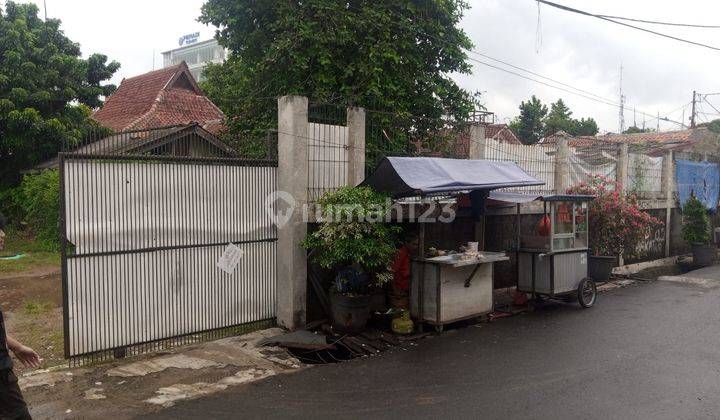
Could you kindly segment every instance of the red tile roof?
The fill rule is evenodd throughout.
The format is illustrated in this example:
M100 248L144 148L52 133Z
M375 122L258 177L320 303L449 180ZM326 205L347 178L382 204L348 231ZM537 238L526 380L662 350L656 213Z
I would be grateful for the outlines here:
M626 134L609 134L599 137L611 142L635 144L648 143L660 143L665 144L674 143L678 144L683 143L693 143L708 138L710 132L705 126L698 128L674 131Z
M505 143L522 144L518 137L515 134L508 126L507 124L489 124L485 126L485 138L492 139Z
M607 143L607 140L601 137L591 136L574 136L562 130L543 138L536 144L543 146L555 146L560 138L567 138L569 147L584 147Z
M93 118L101 124L116 131L135 129L143 129L162 126L198 123L202 126L218 126L226 117L219 108L202 93L188 69L183 61L179 65L158 70L123 80L115 93L108 97L103 107L94 113Z
M712 141L717 137L705 127L698 128L664 132L637 133L631 134L608 134L596 136L573 136L563 131L547 136L538 143L544 146L555 146L559 138L567 138L569 147L588 147L615 146L621 143L626 143L630 145L641 145L645 147L645 153L652 155L661 154L666 150L689 151L698 144L707 141Z

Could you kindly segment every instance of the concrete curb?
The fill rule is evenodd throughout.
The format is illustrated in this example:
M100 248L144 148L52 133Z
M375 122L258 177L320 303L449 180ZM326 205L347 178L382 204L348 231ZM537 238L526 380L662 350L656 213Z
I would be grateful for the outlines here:
M658 281L664 281L695 285L700 286L706 288L713 288L720 287L720 281L712 279L699 278L695 277L675 276L662 276L658 278Z
M669 266L676 264L680 258L686 255L677 255L679 256L674 256L655 260L621 266L613 268L612 273L618 275L632 275L649 268L653 268Z

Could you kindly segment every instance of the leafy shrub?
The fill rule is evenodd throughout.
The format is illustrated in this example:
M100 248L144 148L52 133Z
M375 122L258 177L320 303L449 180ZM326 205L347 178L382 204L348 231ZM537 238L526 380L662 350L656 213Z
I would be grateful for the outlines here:
M568 194L575 194L592 195L596 197L589 205L589 244L592 251L595 255L623 256L629 258L635 257L638 246L641 242L649 237L652 230L662 224L660 220L642 211L640 207L637 195L633 194L624 195L620 193L620 185L615 181L599 175L593 175L588 182L583 182L578 185L568 189Z
M709 243L711 239L710 226L710 221L705 207L702 202L698 200L694 195L683 205L683 218L682 235L684 240L689 244L705 244Z
M321 209L321 218L319 228L307 236L303 243L303 247L314 250L311 257L321 266L328 269L338 269L350 266L356 266L368 275L365 281L355 281L361 276L351 276L356 280L343 282L340 288L337 284L333 287L334 291L351 294L365 294L370 286L382 284L390 280L391 276L388 267L396 251L395 247L400 228L383 222L384 218L390 212L391 203L388 196L378 193L367 187L343 187L336 191L324 194L317 203ZM347 280L348 276L339 276Z
M36 240L49 250L55 250L59 248L59 205L60 201L59 184L59 172L55 170L47 170L37 174L25 175L20 185L14 189L10 194L14 203L14 213L21 217L21 221L36 235Z

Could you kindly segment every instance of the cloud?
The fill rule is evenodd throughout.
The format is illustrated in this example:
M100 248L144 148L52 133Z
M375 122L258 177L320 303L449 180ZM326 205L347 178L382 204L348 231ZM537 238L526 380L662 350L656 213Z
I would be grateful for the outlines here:
M536 52L538 12L537 4L530 0L475 0L461 25L474 42L477 51L607 98L619 103L619 67L623 65L623 88L629 107L655 115L660 110L661 115L690 101L694 89L707 92L720 90L715 76L720 65L720 53L648 34L602 21L541 6L540 13L541 45ZM486 91L485 105L502 119L516 115L519 102L535 94L547 103L562 97L578 117L595 117L603 130L617 131L619 109L551 88L508 74L476 63L473 76L457 76L458 82L467 89ZM676 21L706 23L720 12L720 5L710 5L706 2L637 1L633 2L610 0L601 3L565 0L563 4L600 13ZM653 29L702 42L720 44L720 30L657 27ZM625 111L626 127L633 123L633 111ZM669 116L676 120L682 119L682 109ZM661 129L677 128L677 124L661 123ZM649 118L638 114L638 124ZM654 127L656 121L646 121ZM689 107L684 118L689 118Z

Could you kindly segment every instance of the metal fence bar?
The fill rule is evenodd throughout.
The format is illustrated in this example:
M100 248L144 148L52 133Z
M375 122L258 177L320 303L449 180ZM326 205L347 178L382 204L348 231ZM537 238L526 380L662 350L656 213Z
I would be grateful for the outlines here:
M328 191L333 191L347 184L348 154L348 140L347 111L346 107L334 104L316 103L310 102L308 113L309 122L307 139L308 145L308 200L315 201Z

